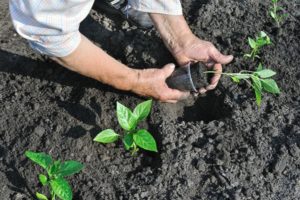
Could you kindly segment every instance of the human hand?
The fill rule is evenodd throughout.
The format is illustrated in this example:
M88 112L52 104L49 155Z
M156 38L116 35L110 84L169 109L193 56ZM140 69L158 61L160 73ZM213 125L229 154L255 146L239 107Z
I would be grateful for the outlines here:
M162 69L153 69L137 70L138 75L138 79L132 90L133 92L142 96L150 96L162 102L175 103L180 100L187 98L190 94L189 92L182 92L178 90L169 88L167 84L166 83L166 78L167 78L171 75L175 68L175 64L167 64L169 65L165 65Z
M211 43L207 41L201 40L192 34L189 34L189 36L185 36L178 44L176 49L171 50L171 52L181 66L186 64L189 62L197 62L199 61L205 63L208 68L212 69L216 72L210 81L210 84L204 88L201 88L199 92L204 94L207 90L211 90L216 87L221 76L222 70L222 64L226 64L230 63L233 59L233 55L224 55L217 50L215 46Z

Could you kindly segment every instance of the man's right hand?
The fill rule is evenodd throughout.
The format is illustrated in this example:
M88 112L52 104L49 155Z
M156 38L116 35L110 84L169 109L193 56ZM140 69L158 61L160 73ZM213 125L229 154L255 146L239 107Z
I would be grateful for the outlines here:
M162 102L175 103L180 100L187 98L190 94L189 92L184 92L174 89L169 88L167 84L166 83L166 79L171 75L175 68L175 64L167 64L161 69L153 69L137 70L138 75L138 79L132 89L132 92L142 96L150 96Z

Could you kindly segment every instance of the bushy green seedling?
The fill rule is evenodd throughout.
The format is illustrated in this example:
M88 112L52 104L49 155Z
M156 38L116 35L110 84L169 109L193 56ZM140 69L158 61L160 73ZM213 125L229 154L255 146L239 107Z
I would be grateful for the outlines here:
M126 150L131 150L133 156L137 152L140 147L145 150L157 152L157 146L155 140L151 134L147 130L143 129L138 129L137 127L138 123L146 119L149 114L151 110L152 100L148 100L137 105L133 112L130 109L118 102L117 103L117 118L120 125L125 132L126 133L122 136L118 134L112 129L107 129L100 132L94 139L94 141L106 144L108 143L112 143L116 141L121 137L124 144Z
M263 69L263 67L260 63L259 66L256 71L249 71L243 70L238 73L221 73L222 75L229 76L232 80L233 82L238 83L242 80L246 81L253 89L255 93L257 106L258 105L259 107L261 105L262 95L263 92L266 92L274 94L279 94L280 90L275 81L270 77L272 77L277 73L270 69ZM203 72L206 73L217 73L213 71L206 71L208 72Z
M50 200L55 200L57 196L61 200L72 200L72 192L71 187L68 182L64 178L64 177L72 175L82 170L84 166L80 163L76 161L69 161L61 162L60 160L54 161L51 156L44 153L38 153L30 151L25 152L26 157L46 170L47 175L43 174L39 174L38 176L40 183L44 186L49 186L51 196ZM36 191L36 197L40 200L48 200L47 196Z
M288 14L286 13L284 13L284 9L282 7L278 6L278 4L279 0L271 0L272 2L272 6L270 10L270 15L275 21L277 25L277 27L280 27L280 25L284 20L284 19L288 17Z
M252 49L250 53L243 55L246 57L250 58L254 60L255 58L259 58L258 54L259 54L262 47L267 45L271 44L271 41L268 35L263 31L261 31L258 37L257 35L255 40L249 37L248 39L248 43L251 48Z

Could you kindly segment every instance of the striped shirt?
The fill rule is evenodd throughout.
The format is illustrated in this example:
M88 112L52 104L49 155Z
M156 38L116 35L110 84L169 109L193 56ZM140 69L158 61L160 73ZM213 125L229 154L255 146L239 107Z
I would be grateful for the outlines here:
M23 38L27 39L32 48L42 54L55 57L63 57L72 53L78 46L81 40L79 29L80 24L90 11L95 0L15 0L9 0L9 6L10 12L13 23L16 30ZM132 8L143 12L154 13L159 13L173 15L182 15L182 10L180 0L130 0L129 3Z

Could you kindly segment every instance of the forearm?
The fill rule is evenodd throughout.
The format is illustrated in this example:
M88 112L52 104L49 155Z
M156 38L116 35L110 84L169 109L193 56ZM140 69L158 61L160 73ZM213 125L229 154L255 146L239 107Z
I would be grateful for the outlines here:
M79 73L83 75L97 80L101 82L112 86L118 89L129 91L133 89L134 86L138 80L138 75L137 71L126 66L116 60L110 56L82 35L82 39L80 44L74 52L69 55L65 57L59 58L52 58L57 62L67 68L71 70Z
M171 53L176 54L176 52L183 48L181 47L186 44L186 41L183 41L183 38L188 38L192 35L193 35L186 21L182 15L167 15L163 14L151 13L150 15L153 21L156 28L160 34L166 46L170 51Z

